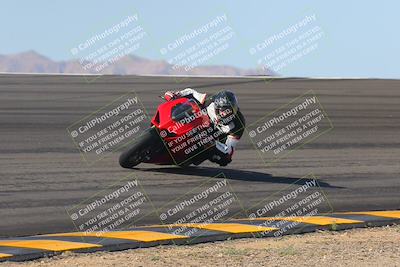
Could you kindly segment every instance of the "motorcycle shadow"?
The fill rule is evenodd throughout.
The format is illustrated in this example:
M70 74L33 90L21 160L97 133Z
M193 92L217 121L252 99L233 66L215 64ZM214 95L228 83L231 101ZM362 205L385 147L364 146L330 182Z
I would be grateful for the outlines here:
M255 171L251 171L236 169L208 167L199 167L191 166L186 168L174 167L146 168L134 168L137 170L148 172L154 172L175 174L182 175L191 175L198 176L221 179L238 180L243 181L260 182L280 184L292 184L303 185L314 180L311 178L291 177L281 176L273 176L272 174L259 172ZM326 188L343 188L345 187L333 186L326 182L320 179L316 179L319 186Z

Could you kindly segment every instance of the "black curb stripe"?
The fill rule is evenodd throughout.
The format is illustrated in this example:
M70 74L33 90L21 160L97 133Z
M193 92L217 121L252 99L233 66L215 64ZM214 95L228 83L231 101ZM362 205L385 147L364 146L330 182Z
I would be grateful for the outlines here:
M369 222L374 221L388 221L393 220L395 221L400 219L373 215L361 214L344 214L337 213L339 214L333 214L329 215L330 217L348 219L357 220Z
M46 252L47 250L38 249L24 248L14 247L4 246L0 246L0 253L11 254L15 255L20 253L25 254L35 253Z

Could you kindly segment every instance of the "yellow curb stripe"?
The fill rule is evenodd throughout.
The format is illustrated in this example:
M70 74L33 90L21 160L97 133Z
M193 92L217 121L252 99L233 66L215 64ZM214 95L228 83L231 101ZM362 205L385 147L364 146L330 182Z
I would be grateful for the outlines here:
M345 212L341 214L343 214L363 215L369 215L381 217L392 218L400 218L400 211L372 211L368 212Z
M79 237L89 237L110 238L125 239L129 240L138 241L148 242L157 241L177 239L188 238L187 236L156 232L148 231L117 231L115 232L78 232L70 233L50 234L45 236L61 236L70 237L74 236Z
M201 229L205 230L218 231L219 231L238 234L236 233L243 233L262 232L278 230L277 228L267 227L258 226L242 224L228 223L217 223L215 224L180 224L175 226L178 227L189 227Z
M14 255L4 253L0 253L0 259L4 258L8 258L13 256Z
M248 219L246 220L267 221L288 221L292 222L305 223L319 225L343 224L362 223L364 221L346 219L330 217L322 216L302 216L300 217L264 217Z
M81 249L90 248L102 247L101 245L85 243L54 240L11 240L7 241L0 241L0 246L13 247L22 248L39 249L53 251L61 251Z

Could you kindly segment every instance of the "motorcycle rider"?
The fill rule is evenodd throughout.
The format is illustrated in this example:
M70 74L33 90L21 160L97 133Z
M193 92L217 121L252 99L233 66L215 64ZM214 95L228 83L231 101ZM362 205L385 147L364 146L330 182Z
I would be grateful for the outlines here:
M221 91L213 95L206 96L208 95L205 93L201 93L191 88L187 88L180 91L169 91L165 92L164 97L167 101L181 97L185 97L195 99L202 108L206 108L207 113L215 127L223 134L222 142L216 140L215 148L206 153L195 164L197 165L207 159L213 162L217 163L221 166L225 166L231 162L235 147L243 134L245 125L245 119L239 108L237 98L233 92L226 90Z

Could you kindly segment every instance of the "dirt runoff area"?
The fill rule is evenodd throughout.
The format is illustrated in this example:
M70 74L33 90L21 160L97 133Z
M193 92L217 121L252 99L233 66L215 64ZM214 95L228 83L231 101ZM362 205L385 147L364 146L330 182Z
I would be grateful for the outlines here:
M162 246L151 248L129 250L117 252L101 252L82 254L68 252L55 257L20 263L4 263L0 266L50 266L54 267L69 266L177 266L304 266L400 266L400 226L391 226L378 228L358 229L343 231L322 231L308 234L287 236L276 238L242 239L188 246Z

